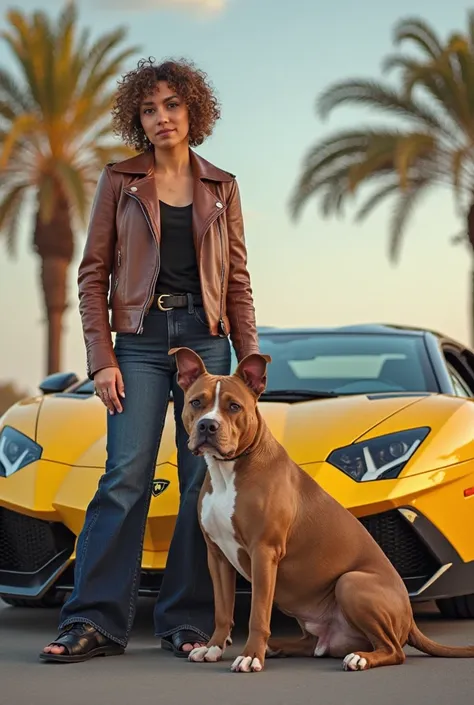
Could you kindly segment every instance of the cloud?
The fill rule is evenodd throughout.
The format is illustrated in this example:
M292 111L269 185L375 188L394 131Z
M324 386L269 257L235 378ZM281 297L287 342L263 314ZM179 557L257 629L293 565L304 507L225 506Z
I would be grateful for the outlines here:
M201 14L215 14L222 11L227 4L227 0L97 0L96 6L100 6L106 9L137 11L150 11L160 9L175 9L179 11L189 11Z

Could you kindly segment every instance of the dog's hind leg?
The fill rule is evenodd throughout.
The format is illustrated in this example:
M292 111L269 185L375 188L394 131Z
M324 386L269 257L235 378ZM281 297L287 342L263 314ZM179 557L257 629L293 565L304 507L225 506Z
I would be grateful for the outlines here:
M406 658L402 645L406 640L403 596L389 588L385 589L375 581L373 577L359 571L342 575L336 586L336 600L349 624L360 632L373 647L373 651L355 651L347 654L343 661L343 668L350 671L363 670L383 666L402 664Z
M272 639L268 640L266 658L297 656L309 657L314 655L314 653L318 639L318 637L308 634L307 634L299 638L288 638Z

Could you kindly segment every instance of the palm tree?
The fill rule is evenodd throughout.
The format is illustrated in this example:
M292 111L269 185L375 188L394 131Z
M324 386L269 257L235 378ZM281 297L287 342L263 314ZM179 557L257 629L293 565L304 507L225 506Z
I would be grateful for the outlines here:
M340 214L345 204L365 185L371 190L356 212L356 221L364 220L378 205L392 197L396 200L389 221L389 257L392 262L398 261L403 235L412 212L429 190L441 186L452 189L464 221L464 230L460 239L474 249L474 12L468 15L467 35L454 34L443 44L433 29L420 19L410 18L401 21L395 29L394 44L409 43L417 50L415 56L400 53L388 56L384 63L385 70L400 70L398 83L393 86L387 82L355 79L336 83L323 92L319 100L319 109L322 116L345 104L369 107L396 120L386 124L361 126L357 129L342 130L319 142L307 155L290 201L290 213L296 221L307 201L319 196L323 217ZM474 292L472 302L472 318L474 322Z
M57 20L49 19L44 12L35 12L30 16L14 9L7 13L7 29L0 34L8 45L19 69L18 77L4 69L0 69L0 233L6 237L8 252L14 255L25 208L30 206L32 215L32 247L41 260L41 283L48 326L47 374L61 369L61 340L63 315L67 307L67 273L74 254L75 232L84 228L91 199L100 170L107 161L119 158L130 152L113 141L109 119L113 96L109 83L120 71L125 61L137 48L121 46L127 31L122 28L114 29L91 42L89 29L78 33L76 8L73 2L66 4Z

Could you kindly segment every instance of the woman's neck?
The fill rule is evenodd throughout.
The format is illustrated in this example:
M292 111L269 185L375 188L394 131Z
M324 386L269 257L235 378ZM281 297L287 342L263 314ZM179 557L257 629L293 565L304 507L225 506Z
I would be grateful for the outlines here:
M155 147L155 173L167 176L181 176L187 174L190 168L190 164L189 147L187 143L182 143L174 148L167 150L160 150Z

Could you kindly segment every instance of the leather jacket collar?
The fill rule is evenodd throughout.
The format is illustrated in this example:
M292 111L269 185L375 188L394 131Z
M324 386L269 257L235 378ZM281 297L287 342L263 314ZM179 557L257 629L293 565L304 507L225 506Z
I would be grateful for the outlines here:
M217 167L190 149L190 160L194 181L193 206L193 229L196 246L212 222L225 210L227 206L222 197L217 197L215 193L206 185L206 181L221 183L234 181L236 176ZM154 174L154 158L153 151L148 151L110 166L113 171L139 177L131 180L124 188L125 192L139 201L157 242L160 238L160 213L158 195L156 190Z
M232 174L220 169L190 149L189 152L192 171L195 178L200 180L225 181L230 182L236 177ZM145 174L149 176L153 175L154 167L154 163L153 152L151 151L141 153L135 156L117 163L112 166L112 170L117 172L136 175Z

